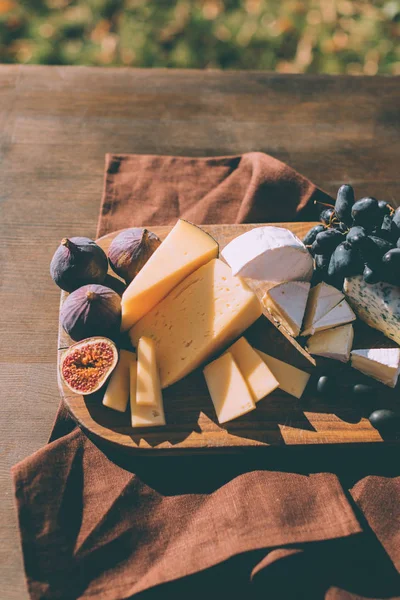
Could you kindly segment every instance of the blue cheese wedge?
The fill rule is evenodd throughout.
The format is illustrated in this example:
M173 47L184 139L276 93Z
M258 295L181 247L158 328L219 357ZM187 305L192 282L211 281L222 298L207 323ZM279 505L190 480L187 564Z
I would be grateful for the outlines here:
M232 274L273 283L281 283L287 281L310 281L313 271L313 258L301 240L286 228L271 226L256 227L235 238L222 250L221 254L232 270Z
M332 359L344 362L348 362L350 357L350 352L352 347L354 336L353 326L351 324L347 324L332 329L324 330L314 334L308 339L306 348L310 354Z
M309 331L312 335L320 331L333 328L353 321L357 318L353 311L344 299L341 302L319 320L312 325Z
M301 327L305 311L310 286L309 282L297 281L299 282L286 282L273 287L265 293L262 299L263 304L274 318L293 336L296 337L300 334Z
M362 276L356 276L351 278L346 279L344 285L344 290L347 300L354 310L358 317L371 327L380 331L389 338L400 344L400 288L387 283L381 282L372 285L364 282Z
M302 336L311 335L313 325L321 319L327 314L344 299L344 294L336 288L323 282L321 282L310 290L307 303L304 319Z
M392 388L396 386L400 369L400 348L372 348L366 349L355 350L351 352L351 363L352 367Z

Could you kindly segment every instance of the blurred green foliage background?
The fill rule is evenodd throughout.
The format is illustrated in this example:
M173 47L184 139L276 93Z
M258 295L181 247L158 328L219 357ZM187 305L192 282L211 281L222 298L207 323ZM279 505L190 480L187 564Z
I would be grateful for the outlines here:
M396 0L370 2L345 0L126 0L0 0L0 63L24 63L154 67L248 69L262 69L283 72L344 73L373 75L377 73L400 74L400 2Z

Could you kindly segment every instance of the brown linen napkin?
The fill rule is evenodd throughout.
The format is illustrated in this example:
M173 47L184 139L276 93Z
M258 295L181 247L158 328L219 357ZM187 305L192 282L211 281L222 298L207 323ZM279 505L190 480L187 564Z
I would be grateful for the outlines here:
M222 597L321 598L359 597L357 585L345 575L357 569L363 574L374 565L382 572L386 587L377 591L393 598L396 565L400 555L396 520L400 494L400 479L368 478L358 483L352 491L354 502L333 473L313 473L309 463L305 469L287 459L290 448L279 449L286 457L282 463L272 447L249 461L243 453L235 456L149 457L132 453L126 454L92 441L75 425L64 405L60 406L49 444L13 468L22 546L29 591L33 599L98 597L103 599L177 597ZM195 222L275 221L316 218L313 200L332 200L299 174L266 154L252 153L239 157L202 159L144 156L108 155L99 235L131 225L172 223L180 215Z

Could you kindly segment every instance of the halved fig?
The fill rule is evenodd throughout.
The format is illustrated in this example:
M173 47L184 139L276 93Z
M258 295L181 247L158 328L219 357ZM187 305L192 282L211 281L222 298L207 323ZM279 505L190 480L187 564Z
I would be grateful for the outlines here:
M95 392L103 386L114 369L118 361L118 351L113 341L104 337L91 337L70 346L62 357L60 364L60 373L62 380L71 391L78 394L87 395Z

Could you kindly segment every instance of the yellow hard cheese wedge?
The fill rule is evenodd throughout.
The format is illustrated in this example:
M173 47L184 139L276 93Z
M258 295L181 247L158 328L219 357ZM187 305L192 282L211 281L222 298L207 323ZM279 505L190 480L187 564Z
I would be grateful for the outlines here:
M130 376L130 393L131 423L132 427L152 427L161 426L166 424L162 396L157 370L157 364L153 363L155 368L150 368L151 374L145 373L145 362L142 357L148 353L143 351L145 346L149 347L146 340L143 344L143 338L138 345L138 352L137 371L132 364ZM147 402L151 398L153 404L143 404L143 398Z
M203 363L211 356L243 333L262 313L261 305L252 291L240 278L232 276L230 267L218 259L214 259L190 275L130 330L130 338L135 347L142 336L150 337L155 343L162 389L178 381Z
M244 337L241 337L226 351L231 353L239 369L245 380L254 400L257 402L268 395L278 387L279 383L265 363Z
M112 374L103 398L103 405L120 412L125 412L128 404L130 392L130 372L131 368L136 373L136 354L121 349L118 363Z
M219 423L225 423L234 419L247 413L255 408L255 403L246 382L237 365L231 353L228 352L206 366L203 371L211 398L213 403Z
M212 259L218 257L218 245L214 239L197 226L183 220L179 220L162 243L156 250L125 291L122 297L122 317L121 330L126 331L154 307L178 284L194 271Z
M279 383L279 388L291 395L300 399L311 375L278 359L272 357L259 350L256 350L259 355L263 359L278 381Z
M146 336L139 339L137 347L137 368L136 391L136 402L138 406L158 406L162 403L160 382L156 360L156 350L154 341Z

